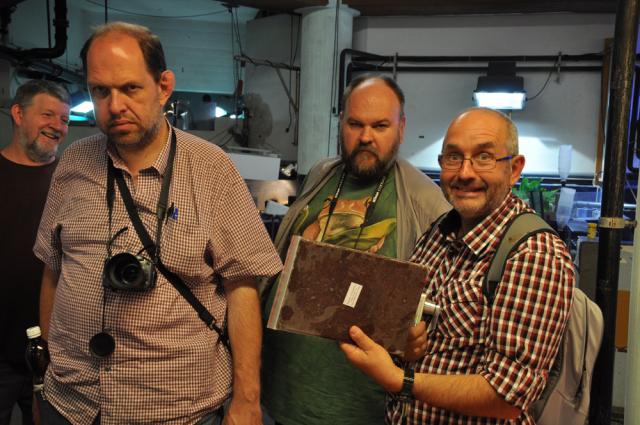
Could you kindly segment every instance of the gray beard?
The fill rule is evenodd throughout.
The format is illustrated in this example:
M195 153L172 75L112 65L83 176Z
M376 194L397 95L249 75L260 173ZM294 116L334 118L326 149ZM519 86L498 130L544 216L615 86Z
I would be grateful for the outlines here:
M29 159L37 163L47 163L51 161L55 156L57 152L57 146L50 150L44 150L38 143L36 139L30 142L22 143L25 152Z

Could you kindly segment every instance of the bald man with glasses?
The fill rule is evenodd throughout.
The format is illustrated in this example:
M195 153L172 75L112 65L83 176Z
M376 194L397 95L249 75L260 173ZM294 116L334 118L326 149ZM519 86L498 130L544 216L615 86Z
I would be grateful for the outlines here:
M342 343L341 347L349 360L388 391L386 412L388 424L534 424L527 408L540 397L559 346L567 320L575 278L573 264L567 248L556 234L541 232L528 237L514 249L506 262L504 272L491 304L483 295L482 283L492 258L511 220L519 214L533 210L511 193L511 188L518 180L525 163L524 157L518 154L518 135L514 123L502 113L485 108L472 108L458 115L449 126L438 161L441 167L441 185L447 199L455 208L419 240L411 260L426 265L426 291L431 302L439 305L441 312L434 329L416 336L409 352L423 354L417 362L395 365L386 351L354 326L349 330L355 345Z

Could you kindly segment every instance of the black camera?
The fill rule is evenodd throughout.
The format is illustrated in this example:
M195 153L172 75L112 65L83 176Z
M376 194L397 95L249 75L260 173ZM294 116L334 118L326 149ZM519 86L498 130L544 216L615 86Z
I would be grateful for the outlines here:
M134 255L130 253L124 252L109 258L105 261L103 273L103 287L118 291L133 291L138 292L150 290L155 287L157 276L154 263L145 257Z

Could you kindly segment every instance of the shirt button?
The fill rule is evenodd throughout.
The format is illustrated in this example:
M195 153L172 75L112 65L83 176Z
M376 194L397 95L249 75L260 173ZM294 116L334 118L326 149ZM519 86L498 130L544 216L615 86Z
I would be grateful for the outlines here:
M111 370L111 366L105 366L104 369L105 372L110 372Z

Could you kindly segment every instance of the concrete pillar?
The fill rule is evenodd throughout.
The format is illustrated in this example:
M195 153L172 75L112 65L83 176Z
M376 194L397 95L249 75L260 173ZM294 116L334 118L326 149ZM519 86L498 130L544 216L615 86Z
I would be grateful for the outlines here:
M307 174L310 168L319 160L337 154L337 127L338 123L337 108L333 112L332 107L337 105L339 55L342 50L351 47L353 18L359 12L341 5L336 8L336 0L330 0L326 7L311 7L298 10L302 15L301 50L301 69L298 150L298 173ZM337 17L337 35L336 32L336 13Z

